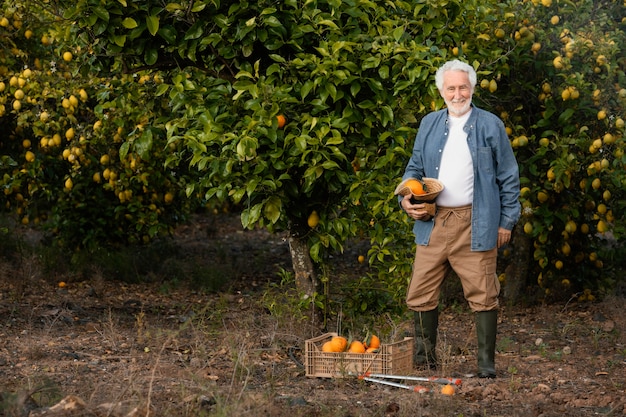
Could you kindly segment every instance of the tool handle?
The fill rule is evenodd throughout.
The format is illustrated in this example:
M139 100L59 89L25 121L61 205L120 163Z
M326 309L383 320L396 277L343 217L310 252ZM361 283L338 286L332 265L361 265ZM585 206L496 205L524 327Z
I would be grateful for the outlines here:
M430 382L442 384L451 384L459 386L462 384L462 380L457 378L441 378L431 377L433 378L429 378Z
M404 375L393 375L379 374L366 372L363 374L359 375L359 378L368 377L373 377L387 379L397 379L428 382L442 384L453 384L458 386L462 385L462 380L457 378L431 377L406 376Z

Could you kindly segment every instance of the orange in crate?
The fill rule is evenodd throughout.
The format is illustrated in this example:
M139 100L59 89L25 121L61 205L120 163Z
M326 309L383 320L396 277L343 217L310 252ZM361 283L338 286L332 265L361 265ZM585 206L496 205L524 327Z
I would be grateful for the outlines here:
M327 333L305 341L305 373L307 377L315 377L338 378L359 375L367 372L391 375L398 375L407 374L413 370L413 338L407 337L400 341L387 344L381 344L377 352L367 353L335 352L323 352L322 346L336 336L336 333Z

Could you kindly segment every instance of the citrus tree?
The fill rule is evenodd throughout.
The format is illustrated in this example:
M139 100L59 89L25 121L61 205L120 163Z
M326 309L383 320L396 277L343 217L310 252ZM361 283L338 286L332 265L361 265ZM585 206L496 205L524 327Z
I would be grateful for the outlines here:
M392 193L409 157L418 122L425 113L444 107L433 81L435 69L455 56L477 67L480 83L474 102L500 115L506 124L522 170L524 217L516 232L526 232L513 254L531 264L532 276L545 289L597 288L607 268L606 236L623 236L623 199L624 38L624 4L618 1L387 1L291 0L282 2L144 1L4 2L0 36L13 50L3 50L2 125L2 187L7 200L3 207L17 214L23 223L43 222L65 243L77 248L109 242L145 242L163 233L196 207L229 201L239 206L243 225L287 232L299 289L309 296L317 295L316 267L354 235L371 239L369 261L375 272L362 282L383 282L400 302L410 273L413 250L412 230Z
M535 282L549 296L568 297L577 292L581 299L594 299L592 292L603 292L612 289L619 277L619 260L615 255L619 239L624 235L625 175L626 159L624 155L624 119L626 115L626 100L625 5L623 1L580 1L576 2L543 0L520 2L515 8L514 24L498 24L488 35L498 43L510 45L507 71L481 81L483 89L493 88L491 82L497 80L498 93L492 104L508 127L514 149L521 167L523 216L518 231L526 234L528 253L521 255L531 263L530 283Z
M2 131L1 184L5 200L2 207L16 216L21 224L45 228L60 246L77 249L143 242L164 234L188 212L193 203L179 195L185 181L185 167L163 170L164 155L169 151L164 131L153 127L149 120L162 112L166 104L154 99L154 93L161 81L159 73L127 74L120 70L107 73L94 71L100 63L91 50L83 48L72 29L71 21L63 20L59 10L38 2L3 2L0 20L0 36L5 47L1 50L0 123Z
M365 230L371 230L376 244L370 260L384 263L395 257L389 244L407 243L402 251L411 246L410 228L398 210L392 192L406 163L419 116L442 105L432 79L435 69L452 54L440 45L460 45L474 23L486 17L490 11L474 2L344 2L340 1L232 2L169 3L145 2L140 4L88 2L69 4L65 16L76 21L80 36L103 68L169 68L167 80L159 87L155 99L166 98L172 116L160 123L174 149L165 162L169 168L189 164L200 172L199 180L186 186L189 197L201 190L206 199L229 199L242 207L242 224L247 227L260 226L288 232L298 286L311 296L318 286L311 260L320 263L330 251L341 250L345 240Z

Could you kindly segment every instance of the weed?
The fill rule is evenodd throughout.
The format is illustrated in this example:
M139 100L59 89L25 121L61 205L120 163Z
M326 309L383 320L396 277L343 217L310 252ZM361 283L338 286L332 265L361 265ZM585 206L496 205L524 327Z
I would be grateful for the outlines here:
M511 338L507 336L503 336L505 337L500 337L497 341L497 350L500 352L508 352L512 351L512 347L515 345L515 341Z

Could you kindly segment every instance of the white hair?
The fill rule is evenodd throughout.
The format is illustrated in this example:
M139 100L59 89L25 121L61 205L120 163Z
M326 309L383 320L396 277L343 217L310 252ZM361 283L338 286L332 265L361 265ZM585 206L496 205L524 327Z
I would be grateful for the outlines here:
M473 90L476 85L477 81L477 76L475 71L472 66L457 59L446 62L437 71L435 77L435 82L437 87L441 92L443 89L444 79L444 73L448 71L458 71L467 72L471 86Z

